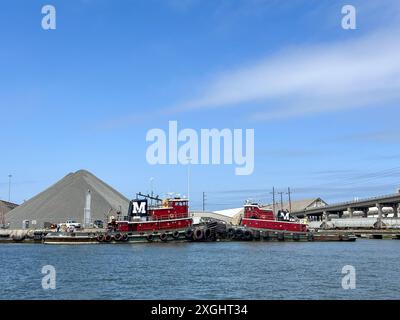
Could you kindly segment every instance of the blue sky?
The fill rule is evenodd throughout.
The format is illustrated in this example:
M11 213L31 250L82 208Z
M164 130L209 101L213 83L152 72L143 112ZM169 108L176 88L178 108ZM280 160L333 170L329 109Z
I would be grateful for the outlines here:
M167 129L169 120L177 120L179 128L232 128L255 128L255 170L251 176L235 176L234 165L192 165L191 170L191 196L194 209L201 206L201 192L207 192L207 209L218 209L240 206L247 197L269 203L272 185L281 191L291 186L294 198L321 197L330 202L393 192L400 184L399 146L400 58L399 29L400 5L397 0L359 1L170 0L124 1L6 1L2 0L0 14L0 103L1 119L0 198L8 199L8 174L13 174L11 200L18 202L28 199L72 171L86 168L130 198L138 191L148 192L152 176L154 188L160 194L171 192L186 193L187 167L182 165L148 165L145 155L149 144L145 139L147 131L153 128ZM55 5L57 12L57 30L44 31L41 27L41 7L46 4ZM357 9L357 30L341 29L341 7L350 3Z

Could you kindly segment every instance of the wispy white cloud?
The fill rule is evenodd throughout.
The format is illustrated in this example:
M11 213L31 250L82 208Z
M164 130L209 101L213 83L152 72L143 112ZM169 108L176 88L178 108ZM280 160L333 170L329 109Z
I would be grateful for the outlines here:
M356 39L315 46L308 46L286 49L273 56L240 68L218 75L204 87L203 93L197 98L183 103L173 109L173 111L187 111L199 109L224 107L237 105L242 106L248 103L256 103L262 105L261 109L250 116L253 120L266 120L299 116L316 113L369 106L377 106L400 98L400 54L399 29L392 28L364 36Z

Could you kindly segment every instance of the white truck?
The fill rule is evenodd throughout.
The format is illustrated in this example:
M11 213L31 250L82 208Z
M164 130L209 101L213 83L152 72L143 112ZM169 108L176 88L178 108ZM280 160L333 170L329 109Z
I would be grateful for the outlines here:
M67 220L65 224L67 228L72 228L79 229L81 228L81 224L77 222L74 220Z

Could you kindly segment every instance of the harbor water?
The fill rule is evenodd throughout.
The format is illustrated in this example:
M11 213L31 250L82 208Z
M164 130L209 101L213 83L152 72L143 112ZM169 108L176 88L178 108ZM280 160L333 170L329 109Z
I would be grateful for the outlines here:
M0 244L0 299L219 299L400 299L400 242L393 240L367 240L359 239L355 242L307 242L303 243L283 242L170 243L101 245L71 245ZM42 289L42 268L47 265L54 266L56 272L55 289ZM356 274L355 289L342 289L342 282L342 268L347 265L354 266Z

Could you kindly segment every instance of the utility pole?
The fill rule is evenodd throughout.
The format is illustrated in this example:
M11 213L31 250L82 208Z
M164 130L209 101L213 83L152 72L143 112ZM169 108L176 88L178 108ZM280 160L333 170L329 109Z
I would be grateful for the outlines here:
M283 193L285 192L278 192L278 194L280 194L281 209L283 212Z
M205 209L205 192L201 193L203 194L202 199L202 210L204 213Z
M291 191L289 186L288 189L288 193L287 191L289 203L289 211L292 212L291 201Z
M273 186L272 190L273 200L273 212L275 215L275 189Z
M187 172L187 197L188 203L189 205L190 197L190 170L191 158L187 158L188 162L187 167L188 165Z
M10 174L8 175L9 181L9 188L8 192L9 190L8 198L8 202L11 202L11 181L12 175Z

